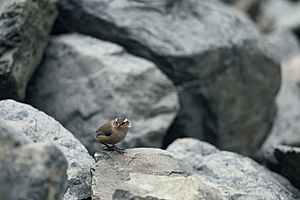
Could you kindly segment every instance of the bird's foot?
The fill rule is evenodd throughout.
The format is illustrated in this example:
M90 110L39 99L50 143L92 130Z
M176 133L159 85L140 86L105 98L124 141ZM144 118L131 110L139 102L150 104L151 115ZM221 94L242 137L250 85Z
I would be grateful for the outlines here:
M102 149L106 151L114 151L114 147L112 146L105 145Z
M119 148L113 145L112 147L113 147L116 152L117 150L117 152L122 154L127 152L125 151L127 150Z
M119 148L113 145L114 146L105 145L102 149L106 151L115 151L121 154L126 153L126 150L124 149Z

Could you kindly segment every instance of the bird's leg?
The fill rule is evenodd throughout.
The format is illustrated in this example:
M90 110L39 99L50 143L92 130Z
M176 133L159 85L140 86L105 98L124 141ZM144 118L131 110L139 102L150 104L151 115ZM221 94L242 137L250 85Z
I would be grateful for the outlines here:
M114 151L114 146L109 146L108 144L104 144L106 147L107 148L103 150L111 151Z
M126 151L127 150L116 147L113 143L112 147L113 149L120 153L125 153Z

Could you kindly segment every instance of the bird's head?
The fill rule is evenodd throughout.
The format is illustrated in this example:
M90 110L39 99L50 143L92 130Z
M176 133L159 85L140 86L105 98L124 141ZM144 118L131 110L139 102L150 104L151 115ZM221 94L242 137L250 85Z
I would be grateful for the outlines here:
M112 127L119 129L128 129L132 127L131 124L127 118L123 117L118 117L114 119L114 121L113 119L111 123Z

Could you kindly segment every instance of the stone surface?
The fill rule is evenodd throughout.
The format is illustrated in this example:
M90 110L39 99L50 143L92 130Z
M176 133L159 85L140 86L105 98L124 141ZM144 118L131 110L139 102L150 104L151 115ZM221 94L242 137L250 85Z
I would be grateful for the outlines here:
M58 6L61 14L60 18L69 29L74 30L118 43L125 46L130 52L149 59L156 63L161 70L176 84L179 93L181 109L170 131L169 137L164 141L168 143L179 136L192 136L210 141L222 148L237 151L247 154L251 154L257 150L268 133L272 122L274 109L274 99L280 85L280 68L278 62L270 55L268 47L258 34L253 25L248 19L217 1L174 0L156 1L118 0L109 1L93 0L87 2L83 0L66 0L58 2Z
M177 94L173 85L169 79L157 69L155 65L148 61L128 54L123 48L117 45L86 36L73 34L74 35L65 35L52 38L44 59L36 74L29 85L28 96L27 101L31 104L53 116L67 128L84 144L91 154L102 148L101 145L95 140L96 130L99 126L119 115L125 116L131 121L133 128L129 130L128 135L122 143L123 147L144 146L148 146L161 147L163 138L177 112L178 106L178 99Z
M177 158L181 161L181 165L187 172L187 174L197 178L200 182L209 183L214 183L216 188L218 188L222 193L224 199L279 199L277 200L284 199L299 199L300 195L299 191L291 186L286 180L278 175L275 175L251 159L231 152L211 150L213 148L209 144L193 139L178 139L169 146L167 150L176 158ZM202 154L187 148L190 144L195 147L197 142L201 150L202 153L204 148L211 153Z
M265 0L221 0L221 1L230 5L234 8L240 10L249 15L249 17L255 21L257 21L257 18L259 18L261 13L261 7Z
M0 5L0 99L12 98L22 100L25 96L25 92L27 84L32 74L40 61L48 40L48 34L57 15L56 7L54 1L50 0L1 0Z
M144 200L170 200L168 199L177 200L219 200L224 199L218 190L218 189L213 187L213 183L209 185L199 181L195 178L190 176L186 177L182 176L161 176L145 174L133 173L129 175L131 179L121 186L121 188L116 190L113 195L113 200L131 200L135 199Z
M146 175L152 175L169 176L173 174L181 174L183 173L176 160L167 152L163 150L158 149L146 148L137 148L135 149L128 149L126 154L120 154L116 152L110 152L102 151L95 154L95 157L97 161L94 165L91 170L92 174L92 180L93 200L105 199L106 200L112 199L113 194L116 189L130 179L130 173L138 173Z
M293 2L285 0L268 0L263 3L262 10L264 16L270 18L273 24L273 28L277 30L283 30L294 31L299 34L300 34L300 2Z
M192 158L195 154L203 156L218 152L219 152L219 149L218 149L214 146L208 143L200 142L198 140L191 138L186 138L182 139L177 139L176 141L169 145L167 150L172 153L174 153L176 154L176 158L183 159L189 157L191 157Z
M16 134L17 131L14 128L14 127L9 126L6 124L1 120L0 121L0 148L2 152L8 151L14 148L14 147L18 147L22 145L30 143L31 141L29 138L24 136L20 134Z
M300 146L300 88L300 56L296 56L288 61L283 62L282 69L283 76L282 77L282 85L281 89L277 98L277 104L278 106L276 118L271 132L269 136L263 145L261 151L261 156L263 160L267 160L269 162L274 162L274 147L278 145Z
M65 155L69 165L67 172L69 184L68 192L65 195L65 199L83 199L91 196L91 185L90 168L94 162L93 158L88 153L84 146L68 131L60 124L51 117L40 111L28 105L11 100L2 100L0 103L0 121L14 128L19 133L28 137L35 142L50 142L56 145Z
M295 174L299 174L300 163L299 162L299 153L300 139L300 57L299 55L287 61L283 62L282 72L283 70L282 86L279 94L277 98L278 109L275 122L271 133L264 144L261 150L260 159L261 161L266 163L268 167L275 171L276 171L288 178L294 185L300 188L300 184L295 175Z
M272 48L278 58L280 58L282 62L287 61L293 57L298 56L296 55L300 54L300 46L296 36L291 32L289 31L275 31L271 33L266 35L265 35L267 40L269 41L273 48Z
M1 120L0 123L0 139L1 143L0 152L0 185L1 183L0 192L0 199L18 200L23 199L34 199L57 200L62 199L63 196L67 187L67 178L66 174L67 168L67 162L62 152L54 145L47 143L30 143L30 139L19 133Z

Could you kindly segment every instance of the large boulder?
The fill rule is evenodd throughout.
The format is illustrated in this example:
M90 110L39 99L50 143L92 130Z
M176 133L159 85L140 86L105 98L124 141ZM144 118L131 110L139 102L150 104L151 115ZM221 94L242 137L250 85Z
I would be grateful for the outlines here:
M24 99L27 83L40 61L48 40L48 35L56 17L57 13L55 2L52 0L1 0L0 5L0 99L12 98L21 100Z
M274 112L274 99L280 85L280 74L279 59L273 59L266 44L258 34L253 24L245 17L219 2L202 0L143 1L121 0L104 1L100 0L60 0L58 6L61 14L60 18L70 29L118 43L126 47L130 52L153 61L177 86L179 93L181 108L165 142L168 143L178 136L192 136L210 141L222 148L249 154L254 153L260 146L270 129Z
M123 147L142 146L148 146L161 147L163 139L171 123L176 115L178 107L178 98L174 87L170 80L152 63L143 59L130 55L121 47L115 44L98 40L90 37L76 34L70 34L52 38L42 63L29 86L27 102L55 117L59 121L67 128L84 144L91 154L102 148L95 139L96 130L99 126L119 115L125 116L130 120L133 125L123 143Z
M202 182L208 184L213 183L215 188L218 188L225 199L272 199L276 200L285 199L294 200L299 199L300 192L296 189L284 178L271 172L251 159L231 152L219 151L209 144L190 138L186 138L184 139L179 139L172 143L167 149L172 155L180 161L181 165L188 175L195 177Z
M300 192L291 185L287 180L280 176L269 171L251 159L237 154L218 150L214 146L190 138L177 140L168 147L168 152L160 149L142 148L129 149L123 154L116 152L101 151L96 153L95 157L97 161L91 169L92 175L92 180L93 200L103 199L126 200L138 199L142 200L191 199L210 200L249 199L272 199L276 200L285 199L294 200L299 199Z
M90 169L95 160L88 154L88 153L84 146L68 131L60 124L51 117L29 105L19 103L13 100L2 100L0 103L0 121L12 127L20 136L24 135L31 139L34 142L50 142L56 145L64 154L68 162L68 167L67 171L69 186L64 198L65 199L85 199L91 197L91 182Z
M96 153L95 157L97 161L94 165L91 170L92 174L92 181L93 199L96 200L104 199L107 200L112 199L114 193L116 189L125 184L126 181L130 180L130 175L133 173L138 173L143 175L147 175L170 176L173 174L183 174L183 172L179 166L177 160L172 157L169 153L163 150L158 149L146 148L138 148L134 149L128 149L126 153L122 154L115 152L109 152L101 151ZM120 194L116 194L118 200Z
M62 199L63 196L67 187L67 177L66 173L67 167L67 161L63 154L55 145L44 143L30 143L30 139L19 133L12 127L6 125L0 121L0 141L1 145L0 150L0 185L1 183L0 192L0 199L18 200L23 199L34 199L57 200Z

